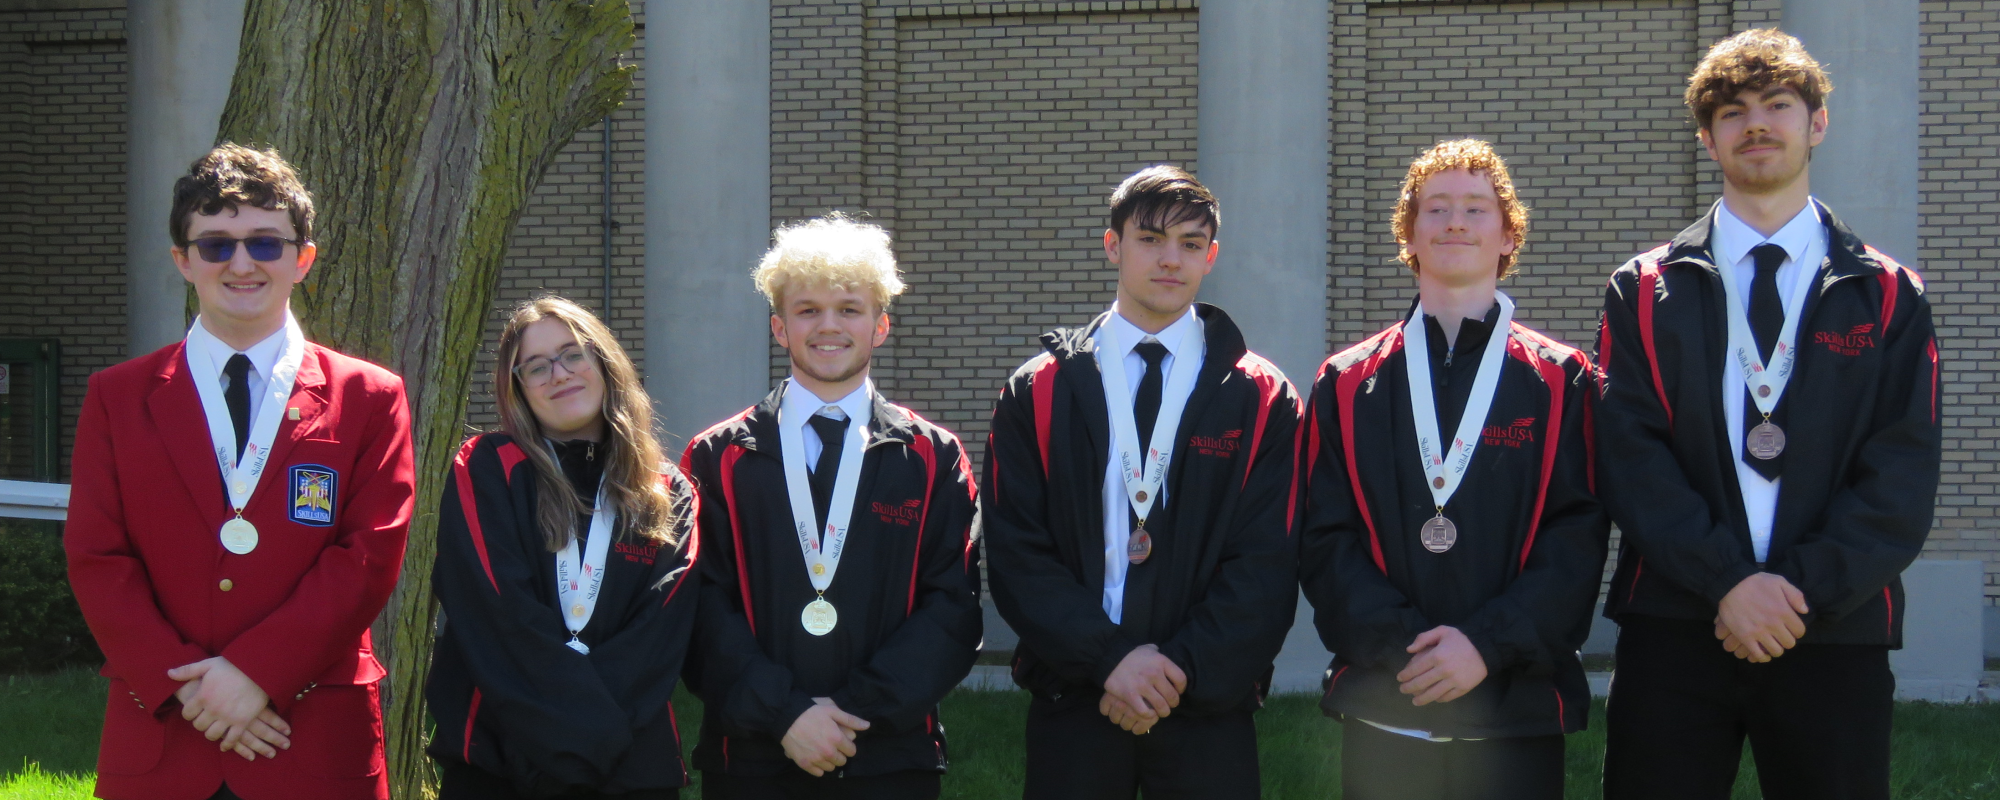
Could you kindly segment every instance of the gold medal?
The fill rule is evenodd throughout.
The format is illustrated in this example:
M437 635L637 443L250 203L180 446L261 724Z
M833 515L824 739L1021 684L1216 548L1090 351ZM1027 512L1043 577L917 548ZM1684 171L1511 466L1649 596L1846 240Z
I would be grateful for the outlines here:
M807 604L802 611L801 618L802 625L807 632L815 636L825 636L837 626L838 614L834 606L821 597Z
M220 540L225 549L234 554L243 555L250 553L257 547L259 539L258 531L251 523L239 516L226 522L220 529Z
M1786 445L1786 438L1783 429L1767 420L1751 429L1745 439L1745 450L1754 457L1763 460L1773 459L1782 453Z
M1149 557L1152 550L1152 542L1149 532L1144 529L1142 522L1140 527L1134 530L1128 539L1126 553L1129 564L1136 565L1145 562Z
M1426 549L1433 553L1443 554L1453 548L1457 538L1457 531L1454 523L1440 514L1425 523L1420 530L1420 541Z

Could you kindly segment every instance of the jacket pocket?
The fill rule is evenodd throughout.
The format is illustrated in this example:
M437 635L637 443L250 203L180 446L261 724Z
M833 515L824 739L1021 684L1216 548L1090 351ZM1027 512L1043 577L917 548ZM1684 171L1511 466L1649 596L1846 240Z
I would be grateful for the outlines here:
M361 685L319 685L291 707L290 722L294 731L291 749L280 755L280 760L291 758L295 767L308 774L328 778L357 778L377 775L383 768L383 730L376 683Z
M131 701L130 686L122 680L111 679L98 764L99 772L120 775L139 775L151 772L162 756L167 723L180 721L177 713L164 721Z

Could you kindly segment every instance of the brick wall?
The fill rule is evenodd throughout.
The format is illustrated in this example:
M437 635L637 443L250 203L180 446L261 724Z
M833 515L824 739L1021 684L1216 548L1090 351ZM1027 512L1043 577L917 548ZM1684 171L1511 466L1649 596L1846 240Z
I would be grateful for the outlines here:
M89 374L125 359L125 65L122 8L45 11L0 11L0 179L6 195L0 206L0 336L57 337L62 359L61 475L65 481L76 418ZM20 415L29 400L22 382L8 399Z
M1986 593L1989 604L2000 603L2000 540L1996 540L1997 485L1996 425L2000 425L2000 408L1993 399L2000 375L1993 362L2000 347L2000 316L1994 270L2000 251L1995 220L2000 208L1993 184L2000 171L2000 29L2000 3L1995 0L1926 0L1921 7L1920 261L1941 345L1946 443L1937 523L1926 546L1926 556L1986 560ZM1840 72L1834 71L1836 90L1829 103L1838 104Z

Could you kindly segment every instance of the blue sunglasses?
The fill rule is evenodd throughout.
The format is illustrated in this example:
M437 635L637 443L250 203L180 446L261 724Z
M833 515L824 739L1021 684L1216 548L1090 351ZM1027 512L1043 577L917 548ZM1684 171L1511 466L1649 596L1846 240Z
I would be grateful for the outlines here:
M265 235L248 237L240 239L220 236L205 237L193 240L192 244L205 261L212 263L226 263L232 259L238 242L242 243L249 257L254 261L267 262L279 260L286 244L303 245L304 241Z

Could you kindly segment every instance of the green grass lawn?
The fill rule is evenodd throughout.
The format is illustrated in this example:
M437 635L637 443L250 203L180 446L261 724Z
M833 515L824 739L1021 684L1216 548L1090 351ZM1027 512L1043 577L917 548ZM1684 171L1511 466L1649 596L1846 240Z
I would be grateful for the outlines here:
M8 677L0 691L0 798L76 799L89 798L106 684L90 670L77 669L44 675ZM2000 799L2000 705L1962 706L1898 703L1894 741L1894 796L1906 800ZM945 798L1016 798L1020 795L1025 693L960 691L945 700L944 711L953 764L943 783ZM1340 725L1322 716L1310 695L1275 697L1257 717L1265 796L1275 800L1338 797ZM1603 745L1603 703L1593 703L1591 729L1568 740L1568 798L1598 798ZM1733 798L1760 798L1747 756ZM675 701L680 719L699 720L699 702L684 693ZM696 734L691 725L687 733L690 748ZM682 793L693 800L699 791Z

